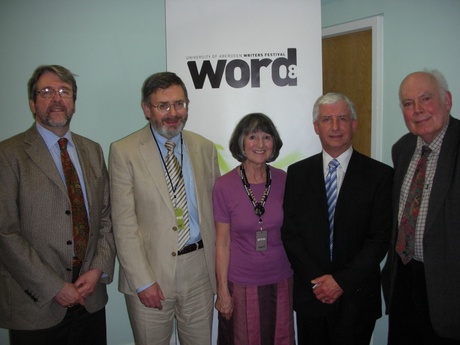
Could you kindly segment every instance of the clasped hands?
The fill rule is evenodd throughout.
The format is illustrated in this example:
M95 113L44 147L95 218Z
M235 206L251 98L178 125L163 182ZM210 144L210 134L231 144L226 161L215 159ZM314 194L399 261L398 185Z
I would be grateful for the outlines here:
M58 292L54 298L62 307L68 308L78 304L85 305L85 300L93 294L95 289L96 284L98 283L102 275L102 271L98 269L94 268L86 272L79 276L75 283L70 283L66 282L59 292Z
M327 274L317 278L311 281L313 285L312 289L314 294L317 299L323 303L328 304L332 304L343 294L343 290L337 283L331 275Z

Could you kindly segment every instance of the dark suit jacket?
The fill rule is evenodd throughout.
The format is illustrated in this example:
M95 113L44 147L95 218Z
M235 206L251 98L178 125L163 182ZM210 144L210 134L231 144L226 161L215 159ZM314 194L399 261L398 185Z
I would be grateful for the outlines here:
M431 192L423 240L424 259L427 290L431 321L435 331L442 337L460 339L460 149L460 121L451 117L450 122L443 141ZM387 305L387 312L391 312L391 300L396 273L398 256L394 249L396 242L398 228L397 219L401 186L416 146L417 137L409 133L402 137L393 147L392 156L395 169L393 227L392 237L388 257L384 269L384 292Z
M335 212L334 249L334 260L330 263L329 252L329 228L322 156L321 153L291 165L288 169L284 202L284 223L282 229L282 239L290 261L294 270L294 309L306 316L324 316L333 311L338 311L346 324L352 324L359 319L376 320L381 314L380 269L379 264L387 251L391 225L391 200L392 168L354 151L352 155L340 190ZM324 304L317 300L313 293L310 281L325 274L331 274L345 293L332 305Z
M64 318L67 310L55 301L54 297L64 284L72 281L72 265L73 247L68 241L72 239L72 219L69 211L71 207L67 191L49 151L34 124L30 129L0 143L0 327L11 329L38 329L47 328L57 324ZM82 268L82 273L94 267L100 269L109 276L98 284L94 294L86 300L86 309L91 312L99 310L107 303L107 296L105 283L109 283L113 276L115 251L110 215L109 182L101 147L97 143L72 133L84 177L89 207L90 225L90 233L86 255Z

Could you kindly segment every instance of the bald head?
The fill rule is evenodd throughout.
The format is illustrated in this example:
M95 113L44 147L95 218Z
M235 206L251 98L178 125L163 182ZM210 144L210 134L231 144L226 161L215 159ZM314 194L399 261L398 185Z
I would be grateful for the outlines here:
M442 130L447 125L449 121L450 110L452 106L452 98L450 93L447 89L447 84L444 77L438 72L415 72L410 74L402 81L399 91L400 103L406 125L410 132L421 137L427 144L431 143Z

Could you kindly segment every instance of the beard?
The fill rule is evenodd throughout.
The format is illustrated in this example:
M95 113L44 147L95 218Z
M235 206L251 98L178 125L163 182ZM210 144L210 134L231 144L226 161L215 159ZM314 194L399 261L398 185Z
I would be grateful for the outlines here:
M35 115L38 120L45 126L55 128L59 128L68 127L72 118L73 113L73 109L69 111L69 110L65 104L61 102L56 103L52 103L43 111L38 110Z
M51 114L48 113L44 119L44 124L50 127L58 128L67 127L70 123L72 116L65 113L63 115L59 116L55 116Z
M187 121L188 115L184 116L185 117L171 116L162 118L160 121L154 121L153 124L154 129L162 136L168 139L172 138L179 134L185 126ZM170 124L172 122L177 122L179 123L174 125Z

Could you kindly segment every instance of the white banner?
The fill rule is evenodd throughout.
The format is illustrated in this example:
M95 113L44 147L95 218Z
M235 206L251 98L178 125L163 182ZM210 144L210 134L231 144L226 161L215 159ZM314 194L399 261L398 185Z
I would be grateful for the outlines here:
M311 115L313 103L322 92L321 37L321 15L320 0L166 0L167 69L182 78L189 92L190 103L189 118L186 128L203 135L214 142L219 149L220 167L224 174L239 163L231 157L228 147L228 141L237 122L245 115L252 112L262 112L269 116L277 126L284 144L279 157L272 165L283 169L297 161L320 151L321 147L313 128Z

